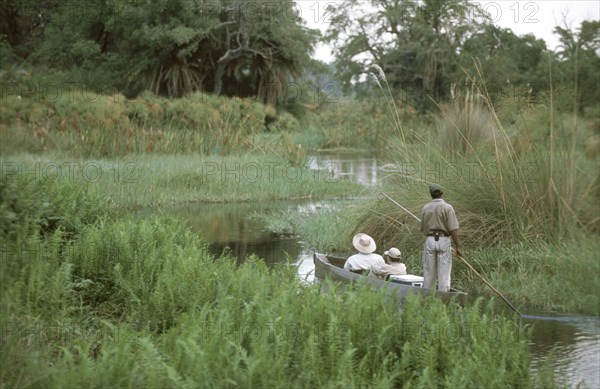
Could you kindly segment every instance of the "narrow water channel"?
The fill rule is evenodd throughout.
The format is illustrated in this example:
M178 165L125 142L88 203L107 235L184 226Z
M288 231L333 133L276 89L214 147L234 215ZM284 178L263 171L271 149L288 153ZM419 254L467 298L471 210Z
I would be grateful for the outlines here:
M600 317L594 317L562 315L550 315L541 313L537 315L524 315L523 322L532 324L534 328L530 344L532 353L532 371L536 370L542 366L549 355L553 355L553 370L558 373L557 376L564 377L568 383L570 387L575 387L595 389L600 388Z
M257 215L280 211L299 214L333 204L303 200L265 203L205 204L191 204L172 206L159 210L143 210L140 215L154 215L159 211L187 220L188 225L207 243L214 254L219 255L225 251L243 261L246 256L254 254L264 259L268 265L280 262L294 262L298 267L298 275L307 282L314 281L312 254L302 243L301 237L283 236L270 232ZM524 317L522 321L533 325L533 335L531 341L532 361L531 368L534 373L546 360L551 353L554 357L553 368L558 377L564 377L570 387L588 388L593 389L600 388L600 317L560 316L543 312ZM366 185L379 185L380 179L386 175L380 169L382 162L374 157L353 158L341 155L317 155L308 157L308 166L313 169L328 170L338 178L346 177Z

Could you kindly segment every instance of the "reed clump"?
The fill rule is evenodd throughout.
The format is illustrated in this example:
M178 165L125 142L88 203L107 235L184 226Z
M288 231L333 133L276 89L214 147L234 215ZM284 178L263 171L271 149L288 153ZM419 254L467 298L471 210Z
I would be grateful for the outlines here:
M314 209L307 209L300 213L300 217L287 211L279 211L255 216L262 220L267 229L272 232L279 234L299 235L313 249L317 252L327 253L336 252L347 252L351 247L351 240L346 239L353 234L356 217L361 216L361 211L352 206L352 201L336 200L335 204L319 206Z
M375 149L382 149L386 147L388 140L398 135L397 130L393 122L386 122L386 109L382 108L383 101L379 100L356 101L350 102L341 100L324 108L311 117L312 122L309 128L311 138L320 140L319 148L327 149L346 148ZM416 117L416 113L412 107L398 102L397 109L399 117L412 123Z
M402 204L418 215L421 207L428 199L427 186L432 182L440 182L445 189L445 196L455 207L462 221L461 229L473 242L485 245L524 241L553 240L574 237L581 233L593 233L600 230L600 186L596 165L583 156L586 135L579 130L583 123L577 123L577 115L559 116L553 108L540 105L533 109L529 106L519 114L520 119L508 127L502 123L487 93L482 75L469 83L480 87L468 90L465 97L458 97L450 109L442 105L438 119L438 132L423 137L423 142L399 144L395 153L397 170L386 179ZM382 216L391 212L396 217L401 211L391 211L392 206L388 204L375 211L368 210L374 217L359 220L369 223L372 231L376 231ZM515 139L524 134L530 140L526 149L515 149ZM380 230L388 230L387 223L382 223Z
M438 143L440 148L449 155L464 155L468 153L475 153L483 147L489 146L493 139L493 134L495 125L492 117L485 106L482 98L474 88L467 90L464 96L460 95L456 92L453 101L440 106L440 115L436 116L436 127L437 131L429 141L433 143Z

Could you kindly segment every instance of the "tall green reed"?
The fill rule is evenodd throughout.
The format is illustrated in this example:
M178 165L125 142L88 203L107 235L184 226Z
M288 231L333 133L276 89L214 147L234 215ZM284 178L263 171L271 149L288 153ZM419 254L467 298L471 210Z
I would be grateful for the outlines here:
M475 240L486 244L512 240L554 239L573 236L582 231L597 230L599 224L597 200L598 177L591 162L585 160L577 147L580 137L576 127L560 136L554 129L553 106L547 111L542 105L535 109L548 112L550 120L546 129L538 132L549 135L534 140L531 150L524 152L517 148L505 125L501 122L488 93L480 64L476 63L477 75L469 78L471 88L461 93L449 104L440 104L438 131L411 145L404 143L397 146L396 173L397 190L403 204L407 203L413 212L420 212L417 204L425 202L428 182L439 181L446 189L446 195L461 214L468 234L474 234ZM415 193L420 197L416 202Z

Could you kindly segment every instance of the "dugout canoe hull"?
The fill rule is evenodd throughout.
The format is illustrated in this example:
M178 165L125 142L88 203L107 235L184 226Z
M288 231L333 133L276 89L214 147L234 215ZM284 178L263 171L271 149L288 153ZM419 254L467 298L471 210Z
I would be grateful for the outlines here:
M452 288L450 292L444 292L428 289L421 287L380 280L373 277L365 276L342 269L347 258L318 253L314 253L313 256L315 267L315 277L320 280L330 279L339 282L352 284L362 280L371 284L377 288L388 288L398 295L401 299L405 299L409 295L414 294L425 297L433 294L438 298L445 302L456 301L462 305L468 300L468 294Z

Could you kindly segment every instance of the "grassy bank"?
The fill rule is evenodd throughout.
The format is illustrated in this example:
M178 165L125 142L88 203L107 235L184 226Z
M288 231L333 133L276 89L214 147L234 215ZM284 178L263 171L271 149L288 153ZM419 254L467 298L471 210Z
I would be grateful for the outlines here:
M331 172L322 170L311 170L303 166L295 165L280 157L248 154L241 156L236 155L222 156L184 155L133 155L125 158L109 159L71 159L59 154L17 154L0 158L3 176L30 178L36 180L55 180L59 176L70 182L89 187L89 192L110 200L117 207L133 207L182 202L208 202L263 201L300 198L320 198L364 194L364 186L342 179L334 178Z
M60 89L64 84L55 84L51 97L42 90L32 92L23 86L24 95L9 93L4 97L0 109L0 133L3 139L0 151L7 152L18 150L33 152L59 151L71 157L82 157L107 158L139 153L158 154L181 153L228 154L235 151L261 150L264 145L256 138L261 132L271 131L281 133L297 129L297 122L291 115L283 113L278 115L272 107L268 107L254 100L225 98L199 93L179 99L160 98L150 94L144 94L133 100L117 95L104 95L84 90ZM32 89L39 85L31 79Z
M292 266L279 266L270 270L258 258L250 258L238 268L231 257L212 258L202 243L176 220L158 219L136 222L120 220L113 215L92 216L107 204L100 197L78 207L80 217L72 221L69 234L63 229L71 211L59 205L75 203L84 189L73 185L58 198L45 205L32 200L70 183L2 181L2 214L14 213L13 225L2 228L3 265L0 309L2 330L0 377L3 386L18 388L43 387L56 388L98 385L102 387L366 387L505 387L557 387L550 370L531 377L529 370L528 330L515 321L492 315L492 308L447 306L436 300L409 300L401 313L394 302L363 284L352 290L329 284L325 294L318 285L302 286ZM9 204L4 201L13 190L23 194Z
M385 146L388 139L397 135L392 122L383 124L386 110L381 110L379 101L356 102L341 100L328 100L327 104L299 105L304 113L298 118L285 111L261 103L254 99L218 97L207 93L195 93L176 99L160 97L147 92L131 99L119 94L102 94L83 89L57 73L48 75L45 71L33 69L28 70L11 68L2 71L2 82L7 87L0 106L0 135L4 141L0 145L0 153L10 153L17 151L34 153L57 151L74 158L112 158L135 154L220 154L255 152L280 155L292 162L300 161L306 149L337 148L342 147L379 148ZM415 112L411 107L403 107L402 118L417 125Z

